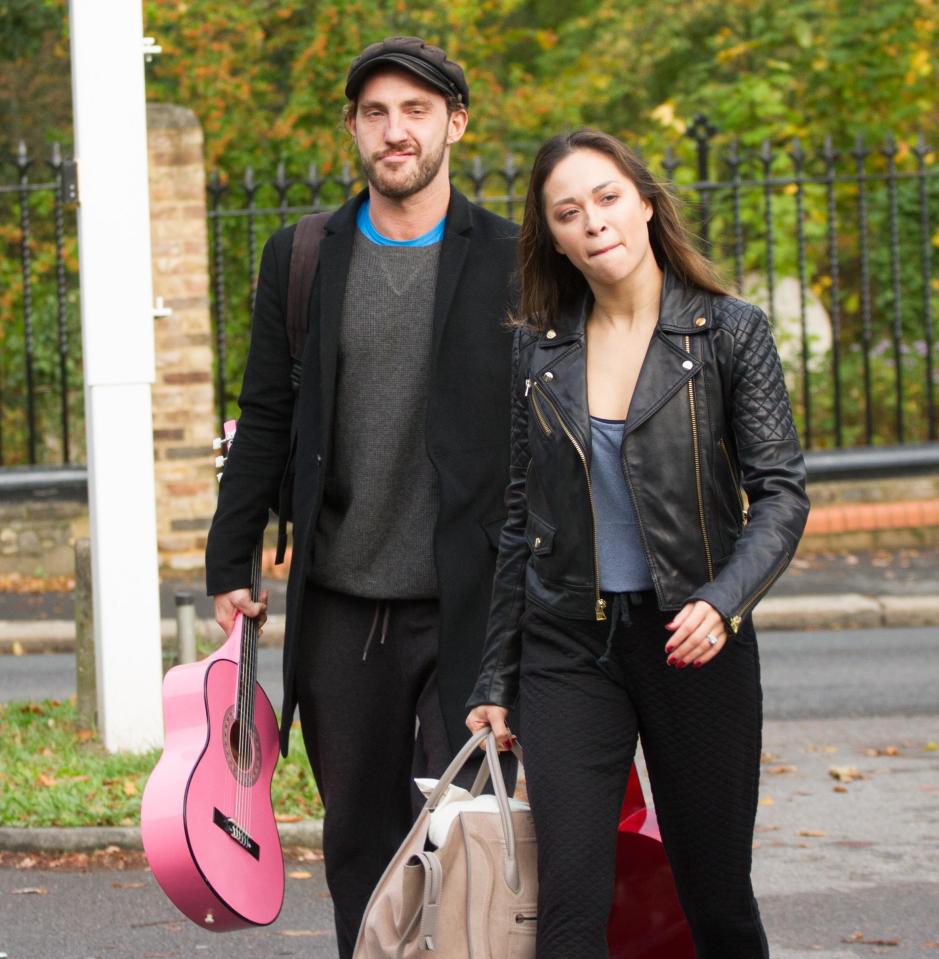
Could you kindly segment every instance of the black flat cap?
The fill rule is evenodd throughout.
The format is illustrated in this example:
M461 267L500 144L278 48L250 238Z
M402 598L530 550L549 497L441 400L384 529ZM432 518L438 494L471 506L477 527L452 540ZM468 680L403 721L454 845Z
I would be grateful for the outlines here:
M437 89L446 96L459 96L464 106L469 106L469 90L462 67L447 58L445 51L416 37L390 37L369 46L353 61L348 71L345 94L349 100L355 100L365 79L373 69L383 64L398 66L409 71Z

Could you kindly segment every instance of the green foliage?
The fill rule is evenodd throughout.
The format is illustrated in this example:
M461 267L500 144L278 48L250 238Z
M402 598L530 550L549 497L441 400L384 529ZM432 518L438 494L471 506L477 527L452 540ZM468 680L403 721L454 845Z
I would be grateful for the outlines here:
M45 35L56 27L60 13L54 0L5 0L0 7L0 60L19 60L34 55L41 45Z
M687 122L701 113L720 131L711 150L710 177L727 178L726 154L735 140L742 157L738 215L729 191L712 196L710 235L714 254L732 278L764 272L770 252L778 276L797 276L804 261L806 285L833 309L826 188L806 181L801 195L805 214L801 247L797 234L794 140L799 139L807 179L825 172L818 154L826 135L840 154L834 209L837 224L843 354L849 357L863 330L857 186L851 183L855 137L863 137L871 153L866 168L875 177L887 169L881 149L888 132L898 139L897 167L907 175L916 171L911 149L920 130L934 146L939 140L939 102L935 95L939 38L939 0L789 0L690 0L652 4L635 0L260 0L220 5L214 0L144 0L144 25L165 51L147 67L147 97L190 107L204 125L207 168L228 171L227 208L247 205L241 179L252 165L256 182L270 183L279 160L296 181L283 199L268 185L253 193L254 206L288 212L258 215L253 223L226 217L217 253L224 262L225 378L232 401L246 354L251 288L263 237L312 201L303 179L313 163L317 177L355 174L355 157L340 119L347 64L366 44L390 34L415 33L443 46L466 70L472 94L471 123L453 158L457 184L474 191L462 173L475 155L498 167L510 153L521 170L545 136L576 125L593 124L626 139L657 165L668 147L680 156L675 182L688 187L697 177ZM68 139L66 0L12 0L0 15L0 49L11 59L0 67L0 85L13 93L0 99L0 139L25 137L36 147L55 135ZM902 364L907 384L923 383L924 289L916 180L898 187L900 323L906 345ZM883 358L896 317L889 214L883 182L868 182L872 345ZM771 151L773 234L766 231L766 196L751 181L765 172L758 152ZM873 384L878 400L878 437L893 437L892 391ZM814 436L827 436L833 383L820 381ZM2 349L1 375L12 384L17 374L15 324ZM855 411L860 366L846 360L844 405ZM939 224L937 177L929 179L929 223ZM332 184L317 199L327 207L342 201L346 191ZM5 262L0 267L0 292L18 279ZM503 192L500 177L492 176L481 188L489 197ZM9 433L21 415L21 404L3 419ZM40 314L36 329L50 329L51 317ZM934 265L938 242L928 238ZM738 229L745 247L735 256Z
M139 822L140 803L146 779L161 754L156 750L143 754L107 753L92 733L78 730L74 702L49 700L37 703L16 702L0 704L0 824L7 826L36 827L44 826L135 825ZM272 799L275 815L284 820L322 816L322 809L298 727L291 730L289 756L279 762L272 784Z

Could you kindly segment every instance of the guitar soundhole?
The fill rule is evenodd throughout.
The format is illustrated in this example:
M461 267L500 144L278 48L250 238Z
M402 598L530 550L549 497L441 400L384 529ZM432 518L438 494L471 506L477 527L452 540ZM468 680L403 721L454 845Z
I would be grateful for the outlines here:
M230 771L239 783L246 786L252 786L259 777L261 769L261 755L260 740L256 729L253 725L247 736L243 736L240 722L235 716L235 710L233 706L227 710L224 719L222 735L226 760Z

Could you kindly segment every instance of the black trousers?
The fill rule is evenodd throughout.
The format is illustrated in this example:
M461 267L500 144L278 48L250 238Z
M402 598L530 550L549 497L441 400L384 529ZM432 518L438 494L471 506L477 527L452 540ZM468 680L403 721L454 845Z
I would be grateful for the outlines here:
M750 880L753 829L757 805L762 709L758 656L751 624L747 621L738 638L730 638L719 655L702 669L668 667L664 650L669 634L664 627L674 614L659 612L652 592L608 603L612 622L564 620L536 606L525 611L521 675L521 716L526 776L539 847L539 891L537 959L607 959L606 930L612 897L618 816L637 742L641 738L662 838L699 959L766 959L768 948Z
M297 660L295 687L305 745L325 808L323 839L325 874L333 902L340 959L351 959L359 926L371 892L411 826L424 801L412 782L415 776L439 778L453 756L444 725L436 678L439 619L437 600L365 600L308 585L304 603L302 627L303 641ZM468 788L479 763L469 763L457 781ZM515 769L503 764L508 789L514 789Z

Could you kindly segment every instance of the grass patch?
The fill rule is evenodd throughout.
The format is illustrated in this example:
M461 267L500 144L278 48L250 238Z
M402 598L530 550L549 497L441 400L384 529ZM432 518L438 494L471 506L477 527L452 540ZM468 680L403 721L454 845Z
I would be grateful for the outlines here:
M141 796L148 776L160 756L159 749L144 754L108 753L94 734L77 728L74 700L63 701L48 700L40 702L16 702L0 704L0 823L4 826L34 827L51 826L130 826L139 824ZM272 783L272 799L275 816L283 822L322 816L322 808L297 723L291 731L289 756L278 763Z

